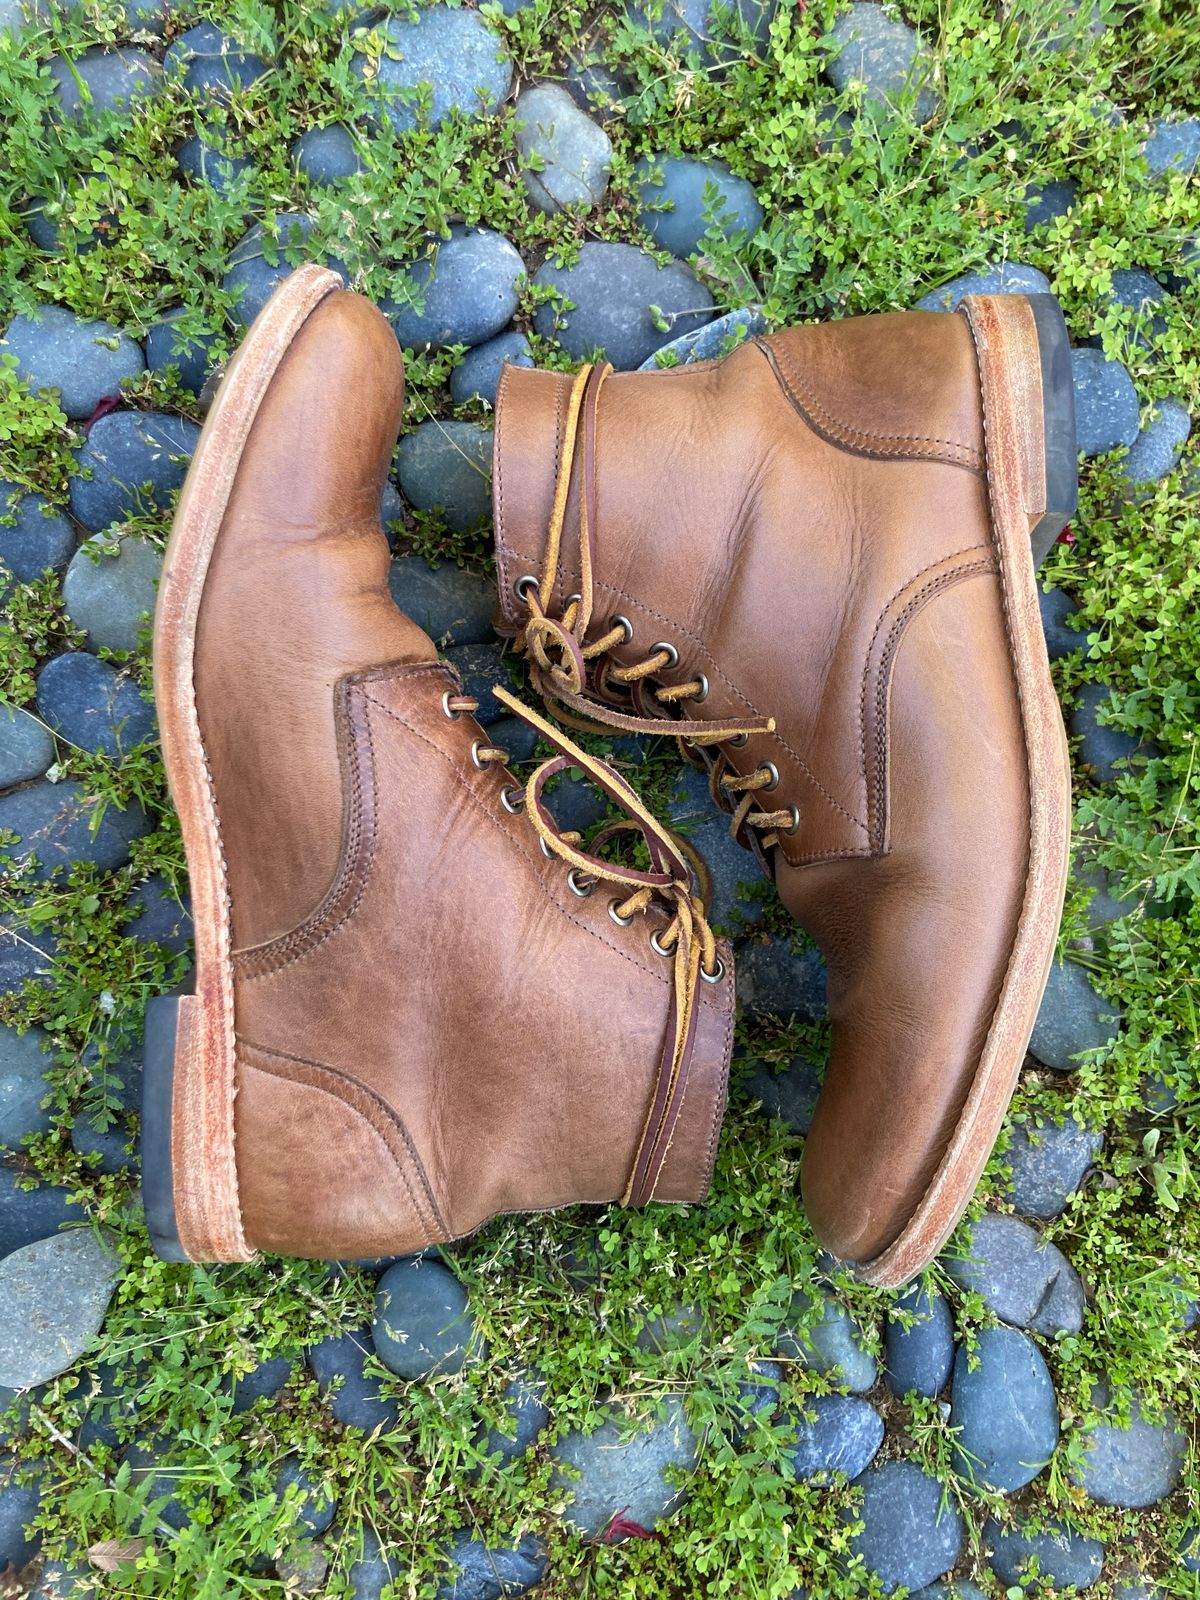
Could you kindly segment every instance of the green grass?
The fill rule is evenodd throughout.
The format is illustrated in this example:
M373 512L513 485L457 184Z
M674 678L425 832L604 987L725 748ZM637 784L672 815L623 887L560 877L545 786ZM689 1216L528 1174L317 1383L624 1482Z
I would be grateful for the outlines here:
M770 1351L794 1287L812 1279L816 1250L795 1193L799 1143L768 1127L735 1087L709 1207L501 1220L452 1253L493 1358L468 1376L403 1387L401 1428L370 1443L335 1426L307 1377L270 1404L235 1417L220 1383L258 1358L361 1323L370 1312L369 1280L291 1261L193 1272L154 1259L123 1180L90 1173L69 1146L70 1117L107 1102L102 1072L80 1064L88 1044L109 1057L136 1039L146 997L175 983L179 963L124 934L128 888L152 870L183 882L181 847L153 747L116 766L60 744L57 774L81 780L100 805L145 804L156 822L125 870L36 889L10 875L2 888L28 929L52 927L62 940L55 984L5 1004L3 1018L51 1032L56 1130L38 1140L31 1160L45 1177L70 1183L115 1231L126 1269L104 1331L105 1354L138 1390L140 1423L177 1429L189 1443L183 1490L202 1505L188 1531L169 1537L102 1448L87 1461L70 1450L83 1379L72 1372L37 1395L23 1456L46 1459L52 1485L42 1517L47 1550L142 1534L142 1555L105 1592L182 1600L283 1592L274 1578L248 1575L247 1557L286 1542L291 1513L260 1494L274 1461L295 1449L326 1475L340 1503L327 1594L341 1596L356 1525L369 1521L412 1565L397 1594L429 1600L436 1544L460 1525L509 1542L526 1526L546 1535L552 1558L547 1596L782 1599L801 1581L818 1593L843 1594L851 1489L818 1490L789 1482L777 1432L759 1428L739 1452L728 1443L730 1394L751 1360ZM338 190L307 193L288 166L288 146L311 123L356 118L360 91L348 67L347 26L293 0L279 9L243 0L224 9L183 6L177 24L216 14L276 64L229 112L234 141L257 161L266 209L308 209L366 293L387 293L400 263L456 218L500 228L536 263L548 253L565 260L584 238L639 239L629 173L638 155L666 150L717 154L756 185L767 219L755 239L713 248L700 269L721 307L760 301L772 324L908 307L926 289L989 260L1020 259L1049 273L1077 341L1097 331L1096 305L1118 266L1164 271L1200 225L1200 180L1150 184L1137 157L1147 118L1200 113L1200 25L1188 0L1111 7L1111 30L1056 55L1031 49L1020 24L1047 7L1020 0L1002 26L989 0L913 0L908 11L932 46L942 114L925 129L866 107L845 154L819 152L817 112L833 98L819 71L833 0L783 7L767 48L742 54L724 78L602 12L599 32L636 87L613 132L613 185L594 213L545 219L526 206L512 156L512 115L372 142L368 170ZM1013 1114L1043 1120L1074 1110L1106 1135L1099 1177L1046 1229L1082 1273L1092 1301L1083 1331L1046 1348L1064 1414L1064 1446L1019 1504L1037 1514L1067 1514L1111 1548L1101 1596L1132 1556L1172 1594L1200 1594L1171 1551L1200 1502L1194 1461L1177 1497L1147 1514L1093 1507L1065 1475L1100 1377L1171 1405L1191 1429L1200 1398L1196 1340L1177 1325L1178 1293L1200 1294L1196 973L1200 971L1196 745L1200 644L1196 603L1200 499L1181 468L1140 507L1117 509L1114 462L1086 468L1075 547L1057 546L1045 573L1076 596L1094 655L1055 668L1065 704L1088 677L1119 685L1122 725L1153 738L1162 754L1105 792L1077 780L1077 836L1133 887L1132 911L1085 955L1099 985L1125 1008L1121 1039L1069 1079L1028 1072ZM225 258L246 227L245 189L226 200L179 183L173 150L193 130L194 111L177 90L123 122L115 136L52 127L44 62L53 51L122 37L104 0L88 0L85 11L19 44L0 38L0 281L6 313L49 299L139 331L181 302L202 326L221 326ZM478 1415L494 1415L507 1367L540 1367L558 1427L586 1423L604 1400L640 1416L681 1383L706 1444L692 1499L655 1540L593 1545L562 1531L544 1449L504 1472L469 1478ZM0 362L0 474L63 501L75 434L51 400L29 397ZM1200 403L1200 296L1193 286L1172 299L1154 360L1129 343L1129 318L1103 319L1105 349L1128 360L1146 409L1167 393ZM10 592L0 627L0 695L28 704L39 664L75 642L54 580ZM575 4L539 0L513 21L496 16L524 78L561 77L567 52L592 22ZM937 1406L884 1399L890 1450L945 1469L952 1440ZM60 227L84 237L103 216L116 218L105 248L45 256L32 247L19 216L31 195L62 196ZM701 1307L706 1333L677 1351L648 1356L634 1344L642 1320L680 1301ZM483 410L449 405L446 354L410 361L407 422ZM1076 212L1033 238L1022 231L1024 185L1059 176L1081 184ZM457 538L426 517L411 526L406 547L448 559L486 561L487 534ZM742 1024L741 1047L778 1061L819 1036ZM565 1252L596 1237L604 1269L585 1293L564 1269ZM837 1294L874 1328L889 1297L839 1277ZM638 775L651 799L662 802L676 770L662 751ZM1178 1110L1152 1117L1144 1108L1149 1073L1176 1087ZM134 403L190 408L171 385L145 378ZM984 1319L981 1306L947 1286L967 1333ZM1001 1151L976 1204L997 1198ZM1127 113L1115 127L1097 116L1111 100ZM996 129L1020 122L1037 151ZM161 539L167 520L139 519L139 531ZM789 1391L812 1392L818 1380L796 1372ZM1079 931L1077 893L1063 935Z

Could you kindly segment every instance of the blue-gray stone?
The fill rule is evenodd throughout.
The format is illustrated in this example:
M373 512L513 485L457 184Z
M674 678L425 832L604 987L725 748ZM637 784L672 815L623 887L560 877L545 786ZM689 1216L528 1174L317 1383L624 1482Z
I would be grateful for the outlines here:
M297 1357L295 1352L287 1352L258 1362L252 1370L239 1376L230 1375L222 1381L222 1389L231 1394L231 1409L234 1414L241 1414L248 1410L260 1399L273 1399L293 1378Z
M826 1015L826 967L820 952L810 946L794 952L790 940L771 938L756 938L739 952L738 978L739 1000L745 1009L775 1016L793 1016L814 1022Z
M274 1571L287 1595L316 1595L327 1592L324 1587L329 1568L329 1559L324 1546L312 1537L300 1537L293 1539L274 1560Z
M1109 684L1089 683L1079 688L1076 707L1069 720L1069 732L1078 739L1078 762L1089 769L1098 783L1114 782L1127 767L1128 759L1138 753L1149 756L1154 748L1140 742L1137 737L1114 725L1110 720L1099 720L1099 713L1120 709Z
M573 831L585 836L607 815L608 805L605 795L588 780L568 770L552 781L546 792L547 804L561 832Z
M147 52L129 47L111 50L98 45L71 59L54 55L46 65L55 87L55 100L63 116L75 122L89 122L112 113L129 111L141 100L157 91L163 73L159 63Z
M25 1533L26 1527L39 1512L41 1505L41 1491L37 1482L20 1482L15 1478L11 1464L0 1461L0 1569L10 1565L18 1569L24 1567L37 1553L41 1545L41 1535Z
M236 245L229 258L230 266L222 281L223 289L234 297L233 315L245 326L251 323L279 285L298 266L309 260L318 260L347 280L346 270L326 252L309 244L315 225L312 218L301 213L277 212L268 224L256 222Z
M1052 588L1045 591L1039 589L1039 607L1050 661L1057 660L1085 646L1087 642L1087 634L1069 626L1068 621L1080 610L1077 602L1063 590Z
M65 1231L24 1246L0 1260L0 1386L24 1389L45 1383L74 1364L99 1331L122 1268L109 1243L89 1227Z
M101 1592L102 1576L95 1570L76 1562L49 1561L44 1565L34 1586L29 1592L27 1600L96 1600Z
M42 775L54 761L54 744L52 736L39 720L26 711L10 704L0 704L0 789L6 789Z
M1023 1521L1004 1528L993 1518L989 1518L983 1530L984 1543L991 1549L990 1567L1005 1585L1034 1588L1031 1575L1036 1562L1040 1593L1044 1586L1054 1592L1069 1588L1086 1590L1100 1578L1104 1563L1104 1546L1057 1519L1049 1519L1035 1532Z
M768 43L770 26L777 10L778 0L664 0L644 5L635 0L626 0L626 10L631 22L648 30L660 44L669 44L682 38L686 51L695 51L706 66L725 66L740 58L745 46L762 48ZM719 81L719 74L709 74Z
M782 1364L768 1360L759 1360L749 1364L750 1377L738 1383L736 1395L732 1405L732 1436L739 1443L751 1436L757 1420L770 1425L781 1405L780 1386L785 1375Z
M98 1113L85 1112L76 1117L71 1128L71 1146L89 1168L108 1174L131 1170L138 1162L137 1152L131 1148L132 1130L126 1118L119 1114L113 1117Z
M365 1370L366 1357L373 1352L371 1328L365 1328L355 1332L331 1336L307 1350L307 1360L336 1420L346 1426L352 1426L369 1435L377 1429L390 1430L398 1423L400 1413L397 1401L384 1391L384 1381Z
M1069 1118L1060 1124L1050 1123L1032 1128L1025 1122L1014 1126L1009 1145L1001 1159L1011 1169L1012 1175L1006 1188L1018 1212L1027 1217L1049 1219L1059 1215L1079 1188L1103 1146L1103 1135Z
M1122 477L1129 486L1149 485L1164 478L1176 467L1191 431L1191 417L1181 401L1172 396L1156 401L1155 413L1141 430L1121 465Z
M167 509L182 482L200 433L197 425L179 416L156 412L119 411L97 419L77 455L78 472L70 480L70 502L72 512L88 531L98 532L141 512Z
M436 1600L503 1600L526 1593L540 1582L546 1570L547 1560L545 1552L533 1534L525 1534L514 1548L488 1544L468 1530L461 1530L453 1536L445 1556L447 1571L436 1590Z
M1074 874L1077 883L1094 891L1084 913L1090 930L1100 931L1110 924L1138 910L1140 902L1135 886L1132 891L1121 875L1107 870L1097 864L1077 861Z
M761 915L766 887L764 876L753 854L731 837L728 816L712 803L706 775L691 766L682 769L670 795L666 820L698 850L708 865L713 885L712 922L720 931L732 932L754 922Z
M495 585L480 574L449 563L434 567L420 556L400 556L393 560L389 574L389 591L399 608L438 643L471 644L490 642L493 638L492 618L495 607Z
M877 1453L884 1437L884 1423L878 1412L866 1401L852 1396L826 1395L805 1401L803 1415L795 1425L794 1442L786 1447L785 1459L789 1462L796 1481L829 1484L838 1473L850 1480L856 1479L866 1470Z
M1099 456L1121 446L1131 446L1139 436L1139 403L1137 393L1128 371L1120 362L1107 360L1100 350L1088 346L1072 350L1072 359L1077 445L1080 452L1089 457Z
M0 347L0 353L17 357L16 374L34 392L57 389L60 407L69 419L89 418L101 400L119 394L124 383L135 381L145 371L146 362L140 346L114 323L81 318L63 306L47 304L39 306L33 314L13 316Z
M75 547L75 535L67 518L39 494L26 492L18 485L0 481L0 565L19 582L28 583L40 578L47 570L60 571L67 565Z
M643 156L635 163L634 176L640 207L636 219L658 246L681 258L697 254L709 232L727 238L757 233L764 216L751 182L735 175L723 161L687 156Z
M50 1112L41 1105L49 1090L44 1075L52 1059L44 1052L48 1039L41 1029L31 1028L22 1033L7 1025L0 1025L0 1154L7 1154L19 1148L32 1136L47 1131L51 1125Z
M893 1314L888 1315L885 1330L885 1378L893 1393L902 1398L914 1393L930 1398L940 1395L950 1378L955 1352L952 1312L945 1296L917 1281L896 1296L895 1306L906 1314L906 1321Z
M1156 309L1169 298L1167 291L1144 268L1115 268L1111 274L1112 287L1099 306L1099 310L1118 309L1134 313L1125 336L1137 349L1150 350L1153 342L1166 331L1166 320Z
M1178 1488L1187 1460L1189 1441L1173 1411L1163 1407L1155 1419L1135 1396L1129 1404L1127 1428L1106 1389L1101 1387L1094 1397L1102 1412L1099 1420L1085 1424L1081 1431L1084 1443L1083 1463L1071 1472L1072 1480L1098 1503L1137 1511L1158 1504Z
M624 98L629 91L626 83L618 73L586 47L569 56L564 81L565 86L580 107L602 123L612 123L620 111Z
M124 812L109 804L94 833L90 825L95 808L93 799L83 787L72 780L54 784L44 780L0 796L0 831L13 831L17 842L4 848L16 865L36 856L35 881L45 881L53 872L87 861L108 872L126 863L131 842L149 832L150 822L143 810L132 804Z
M336 1503L325 1482L304 1467L297 1457L289 1456L282 1464L275 1477L273 1489L276 1499L283 1500L292 1490L297 1509L296 1528L305 1535L316 1536L323 1533L331 1526L336 1510Z
M862 1530L851 1538L851 1551L862 1558L868 1572L876 1576L885 1592L890 1593L902 1586L915 1591L950 1570L960 1557L965 1537L962 1515L943 1484L909 1460L893 1460L868 1470L860 1481L861 1501L858 1509L848 1508L842 1513L847 1521L862 1521Z
M75 196L59 192L52 197L32 196L23 213L26 228L35 245L47 253L79 255L87 254L99 246L112 243L120 231L118 216L111 212L102 212L94 225L78 224L63 219L62 213Z
M1173 122L1164 119L1157 122L1142 148L1142 153L1151 174L1157 178L1176 172L1185 176L1191 173L1200 161L1200 120L1192 119Z
M509 752L509 765L517 765L528 762L532 759L538 738L536 730L516 716L506 715L491 723L488 729L489 741Z
M45 722L69 743L87 751L118 758L151 736L155 727L154 711L137 684L87 652L68 652L49 661L42 669L37 678L37 706Z
M794 1133L807 1136L823 1082L823 1072L802 1056L796 1054L782 1071L762 1062L753 1062L744 1080L744 1089L761 1102L765 1113L781 1121Z
M529 342L525 334L511 329L466 352L450 376L450 393L455 404L462 404L472 399L480 399L494 407L504 364L531 367L535 364Z
M90 1371L81 1372L73 1400L81 1419L75 1441L81 1450L89 1452L101 1445L117 1454L136 1427L141 1407L142 1385L146 1375L139 1365L133 1371L100 1359Z
M1104 21L1099 0L1069 0L1049 6L1027 7L1014 0L1001 0L998 10L1001 20L1013 26L1021 46L1032 55L1063 55L1071 59L1087 48L1089 41L1104 33ZM1095 121L1115 126L1123 118L1114 106L1110 109L1097 109L1092 114Z
M189 899L185 894L183 904L166 879L156 874L135 886L126 899L126 908L137 913L125 926L124 933L137 939L152 942L173 953L180 953L192 940L193 930Z
M535 313L535 328L542 337L556 340L564 351L577 360L585 359L596 349L602 350L610 363L619 370L637 370L658 348L712 320L713 297L688 268L677 261L661 267L650 254L626 244L590 241L582 245L575 264L561 268L548 261L534 274L534 285L553 288L565 303L540 304Z
M255 163L248 157L234 153L226 146L200 134L194 134L181 144L177 153L178 167L194 182L204 184L223 197L228 197L239 177L255 171Z
M1186 1527L1176 1543L1176 1549L1180 1556L1183 1569L1193 1573L1200 1573L1200 1523L1191 1523Z
M199 99L216 102L228 101L239 91L248 87L270 70L270 63L246 49L232 36L225 33L212 21L202 21L178 36L167 50L163 64L170 75L177 76L188 91Z
M544 1400L545 1383L534 1376L526 1374L512 1378L506 1383L501 1397L502 1423L481 1430L482 1436L478 1442L482 1453L489 1458L499 1456L502 1465L517 1459L528 1451L550 1420L550 1411Z
M624 1417L609 1417L591 1434L570 1431L549 1448L554 1465L553 1488L570 1491L573 1497L565 1512L565 1519L590 1538L600 1537L617 1516L650 1530L688 1498L688 1489L667 1481L668 1469L675 1468L684 1477L696 1469L700 1445L688 1422L680 1396L671 1393L664 1398L663 1414L629 1437Z
M58 950L59 941L52 928L45 926L33 928L23 926L17 910L0 913L0 995L19 994L27 981L36 981L47 987L53 980L53 963Z
M182 1530L191 1522L197 1494L184 1486L196 1483L198 1474L187 1472L186 1445L178 1436L163 1429L146 1433L132 1442L124 1452L123 1460L130 1468L130 1486L136 1490L148 1481L150 1485L150 1502L165 1498L165 1503L158 1512L158 1518L177 1530Z
M832 50L824 68L827 78L839 92L860 92L867 100L894 108L907 90L917 85L914 111L917 123L925 124L937 113L940 98L927 83L932 65L918 35L904 22L870 0L858 0L839 13L830 32Z
M954 1431L953 1468L972 1488L1010 1493L1033 1481L1048 1464L1059 1438L1059 1415L1052 1379L1040 1350L1029 1336L1010 1327L994 1327L981 1330L974 1353L961 1346L955 1361L951 1398L950 1425Z
M1039 269L1016 263L1005 262L962 275L927 293L916 302L916 309L939 312L955 310L966 295L992 294L1040 294L1052 292L1049 280Z
M980 1294L987 1308L1006 1324L1051 1336L1059 1332L1076 1333L1081 1330L1086 1301L1081 1279L1058 1247L1042 1239L1029 1224L1014 1216L986 1213L954 1240L940 1259L945 1272L962 1290Z
M1093 987L1085 969L1070 960L1053 963L1029 1044L1029 1051L1037 1061L1057 1071L1066 1072L1076 1070L1080 1062L1075 1058L1084 1052L1102 1048L1112 1040L1119 1028L1121 1009L1118 1004L1099 995Z
M479 701L478 709L473 715L481 725L488 728L506 714L505 708L492 693L493 686L512 690L514 685L504 647L496 642L453 646L444 652L445 660L459 673L465 694Z
M169 311L147 329L144 342L148 369L157 373L172 367L177 374L179 386L198 396L214 365L214 351L218 343L217 335L207 331L188 335L179 329L178 323L190 315L188 308L180 307Z
M395 1547L383 1544L371 1526L366 1524L361 1527L361 1548L349 1566L347 1575L350 1586L350 1600L382 1600L386 1592L390 1596L395 1594L393 1586L405 1571Z
M641 366L639 370L650 371L719 358L748 338L766 330L766 319L756 307L745 307L728 312L699 329L671 341L654 352Z
M63 1224L86 1221L86 1214L66 1188L44 1184L28 1190L20 1186L28 1178L15 1168L0 1165L0 1259L29 1244L54 1235Z
M522 89L515 106L515 145L522 164L521 178L533 206L543 213L552 214L567 208L586 210L600 201L607 190L613 149L608 134L580 108L566 89L554 84L539 84Z
M805 1291L798 1291L791 1301L786 1328L775 1338L775 1354L797 1362L806 1369L825 1375L834 1385L860 1395L872 1388L878 1376L877 1363L866 1345L864 1334L847 1310L831 1296L821 1295L814 1298Z
M947 1580L938 1582L921 1589L910 1596L910 1600L992 1600L976 1585L968 1581Z
M473 531L487 524L491 515L492 430L467 421L430 421L418 424L401 439L397 453L397 477L401 491L411 506L420 511L439 510L448 529L459 534Z
M312 185L333 186L353 176L362 170L363 165L355 135L352 129L342 124L332 124L324 127L309 129L296 140L291 151L293 165Z
M90 650L135 651L142 631L148 631L154 608L163 553L144 538L127 534L114 546L111 539L87 539L71 561L63 582L64 606L72 622L86 633Z
M1024 227L1027 232L1047 226L1070 213L1078 198L1079 186L1073 179L1054 179L1043 183L1030 184L1025 191L1025 204Z
M525 266L515 246L499 232L455 224L428 254L407 265L395 285L395 293L380 302L403 346L414 349L439 348L459 344L474 346L492 338L512 320L525 277Z
M676 1301L664 1311L650 1315L643 1322L634 1340L636 1349L648 1354L665 1353L696 1345L708 1337L708 1326L703 1309L695 1305Z
M509 92L514 66L502 43L477 12L434 5L411 20L392 15L384 24L385 54L376 64L363 54L355 54L351 66L367 79L367 92L376 122L386 118L401 135L415 128L420 121L435 129L455 110L470 116L494 114Z
M24 29L48 22L50 15L48 0L0 0L0 34L19 35Z
M399 1261L382 1275L376 1287L372 1335L377 1355L390 1370L407 1380L458 1373L478 1352L478 1341L463 1284L441 1263L414 1257Z

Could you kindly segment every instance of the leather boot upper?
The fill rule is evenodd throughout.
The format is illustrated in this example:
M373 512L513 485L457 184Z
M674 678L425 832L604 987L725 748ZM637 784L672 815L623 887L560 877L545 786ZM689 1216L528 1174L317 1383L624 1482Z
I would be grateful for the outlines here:
M270 385L252 427L202 590L194 683L229 879L236 1041L235 1157L245 1233L251 1245L285 1253L337 1257L402 1253L470 1232L496 1213L611 1200L624 1192L655 1093L672 1015L671 963L651 950L649 935L668 926L669 912L656 904L621 927L610 914L610 894L572 892L563 862L544 853L505 768L476 758L487 736L457 703L462 689L425 634L398 611L387 592L388 549L379 522L380 496L402 414L402 359L391 328L366 300L334 292L305 321ZM732 962L721 982L700 985L686 1088L654 1198L695 1201L705 1193L715 1151L732 1031Z
M889 1247L929 1185L967 1097L1013 942L1029 855L1028 773L989 508L979 373L970 328L958 315L908 313L795 329L749 342L724 359L651 374L610 374L596 406L590 531L598 634L615 614L633 629L608 655L628 668L665 643L679 658L653 674L661 687L703 678L706 695L676 702L684 719L740 718L770 730L722 747L717 776L749 775L770 762L779 782L755 801L780 815L767 850L782 900L825 951L835 1046L804 1156L804 1195L819 1237L841 1257L865 1262ZM502 614L515 631L530 615L517 586L525 574L541 575L572 386L570 376L509 367L500 386L495 451L496 550ZM579 587L580 466L573 475L552 606L559 614Z

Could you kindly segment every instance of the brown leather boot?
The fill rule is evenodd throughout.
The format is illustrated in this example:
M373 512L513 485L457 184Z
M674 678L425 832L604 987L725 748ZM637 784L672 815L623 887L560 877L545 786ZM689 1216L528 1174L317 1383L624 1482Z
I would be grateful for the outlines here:
M732 964L709 934L684 852L648 817L624 781L565 742L522 789L471 714L475 707L425 634L390 601L379 501L402 412L402 354L383 315L312 265L288 278L252 326L211 409L179 503L158 598L153 662L164 758L186 845L196 932L196 993L152 1003L147 1025L144 1154L145 1205L154 1246L169 1259L238 1260L263 1250L338 1259L406 1253L471 1232L496 1213L594 1202L699 1201L708 1185L722 1109L732 1029ZM600 781L650 849L650 871L603 864L556 832L540 793L568 756Z
M968 298L959 315L903 313L792 329L748 342L723 360L645 374L588 370L576 377L509 367L498 395L494 482L498 576L503 617L523 637L544 694L566 714L618 729L680 733L709 761L714 794L734 813L734 833L759 853L793 915L825 950L834 1041L828 1074L804 1154L803 1194L823 1244L881 1285L901 1284L934 1257L967 1203L991 1149L1014 1086L1053 953L1067 870L1070 782L1065 741L1040 625L1031 548L1046 548L1075 507L1075 448L1069 355L1062 317L1050 298Z

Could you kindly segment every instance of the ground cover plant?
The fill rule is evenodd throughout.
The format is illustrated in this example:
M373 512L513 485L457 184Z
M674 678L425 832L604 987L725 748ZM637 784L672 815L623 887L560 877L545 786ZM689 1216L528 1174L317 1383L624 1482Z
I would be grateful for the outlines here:
M1189 436L1200 393L1200 22L1184 0L1098 7L972 0L717 6L526 3L360 13L355 4L0 4L0 921L0 1383L0 1594L437 1596L784 1597L890 1592L1011 1595L1085 1587L1098 1596L1200 1593L1197 1073L1200 464ZM742 1007L731 1101L709 1206L501 1219L433 1261L188 1268L155 1259L140 1214L136 1147L138 1054L145 1001L187 981L186 873L150 718L147 608L206 382L277 275L309 257L329 259L392 315L408 358L406 424L389 505L396 593L475 686L524 678L489 633L488 428L501 355L572 369L602 329L637 329L621 365L683 360L698 329L717 351L752 326L948 304L963 287L1054 291L1072 332L1082 460L1080 512L1042 568L1048 643L1074 746L1076 859L1057 965L1010 1119L967 1222L919 1287L898 1301L821 1259L796 1195L798 1161L827 1038L816 962L669 744L594 743L714 859L720 920L737 936ZM580 784L558 791L561 821L589 827L604 809ZM431 1345L403 1337L427 1304L448 1308ZM483 230L474 272L452 270L463 230Z

